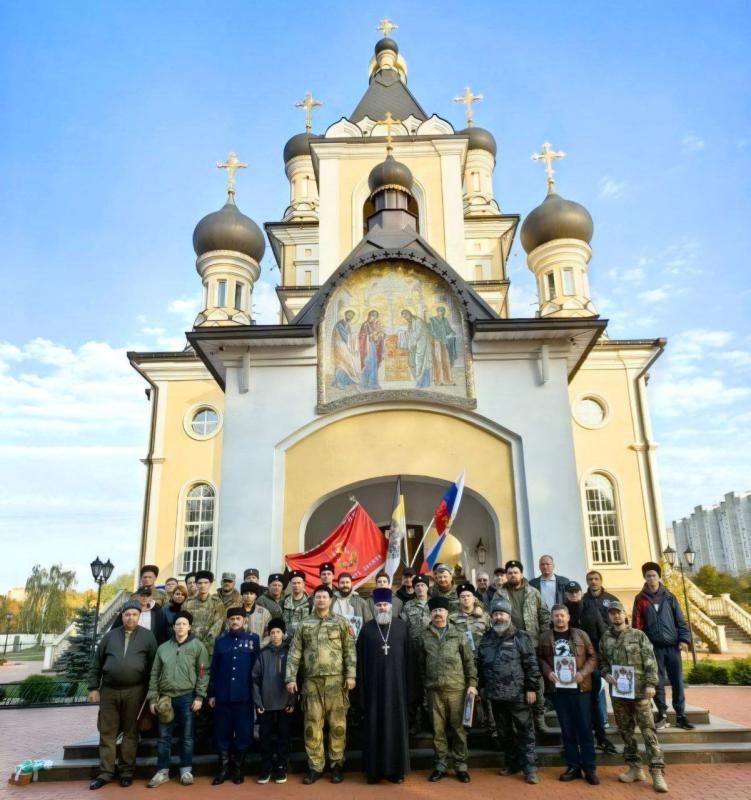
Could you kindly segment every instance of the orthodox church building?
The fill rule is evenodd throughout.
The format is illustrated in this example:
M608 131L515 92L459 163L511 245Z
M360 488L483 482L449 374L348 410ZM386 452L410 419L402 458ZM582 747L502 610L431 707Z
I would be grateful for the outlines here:
M468 573L519 557L532 577L540 554L554 554L557 572L581 580L588 568L600 569L609 590L627 594L641 583L640 564L660 554L663 524L646 393L648 371L663 350L665 340L611 340L591 300L588 271L594 222L583 206L558 194L551 164L562 155L546 144L535 157L546 165L547 193L526 219L502 210L492 188L498 147L492 133L473 124L471 89L456 99L467 106L467 126L460 130L423 108L408 88L406 65L386 19L369 68L369 84L350 115L331 123L322 134L312 133L311 110L321 104L309 94L299 104L306 112L306 129L286 142L282 155L291 198L280 219L260 226L239 211L234 173L245 165L233 154L226 160L230 186L225 206L200 220L192 237L204 300L183 352L130 352L130 362L149 385L151 421L140 559L176 576L198 568L239 572L251 565L266 573L284 568L284 556L312 548L335 528L356 498L380 527L389 525L395 481L401 475L412 557L446 487L464 469L466 485L461 508L440 558ZM508 301L507 259L518 231L540 300L534 317L515 317ZM278 268L278 323L255 324L251 298L268 242ZM348 553L341 553L339 568L346 568Z

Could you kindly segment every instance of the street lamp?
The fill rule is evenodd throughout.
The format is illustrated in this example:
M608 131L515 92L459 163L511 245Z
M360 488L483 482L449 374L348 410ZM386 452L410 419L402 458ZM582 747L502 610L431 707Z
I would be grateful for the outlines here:
M6 633L4 645L3 656L5 656L7 652L8 641L10 624L14 616L12 612L8 612L5 614L6 628L5 633Z
M691 648L693 665L696 666L697 661L691 617L690 605L687 593L683 563L675 549L668 545L663 552L663 556L672 569L677 564L681 574L682 584L687 617L687 621L691 637ZM691 549L690 542L683 554L690 571L693 565L696 553Z
M90 564L92 575L98 586L96 610L92 638L92 651L96 648L96 644L102 586L110 579L114 566L109 559L103 563L98 557Z

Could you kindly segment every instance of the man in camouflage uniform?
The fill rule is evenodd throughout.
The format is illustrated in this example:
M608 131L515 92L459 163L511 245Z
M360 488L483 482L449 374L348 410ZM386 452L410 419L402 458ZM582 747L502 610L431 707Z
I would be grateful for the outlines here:
M448 599L450 612L458 611L459 605L456 589L453 584L453 571L446 563L439 563L434 568L434 579L435 583L430 592L430 597L440 597Z
M426 575L420 575L413 580L414 597L405 603L400 616L408 625L410 639L413 646L413 652L418 652L423 633L430 623L430 611L428 607L428 596L429 580ZM412 671L413 700L409 709L410 727L410 732L414 734L424 729L424 725L427 719L426 710L426 697L421 672L417 664L410 665Z
M485 610L477 595L475 587L471 583L467 582L457 586L456 590L459 602L459 609L449 614L449 621L455 625L463 632L472 651L476 664L478 659L480 639L491 626L490 616ZM483 692L480 692L482 703L477 705L475 709L477 724L486 727L491 737L495 737L496 733L490 704Z
M429 602L432 623L423 633L418 654L432 718L434 734L433 739L435 754L434 770L429 777L430 782L440 781L444 777L448 768L449 748L447 733L452 735L451 755L458 780L463 783L469 783L467 735L463 725L463 712L467 695L477 695L477 672L474 658L466 636L448 621L449 601L446 597L432 597Z
M203 570L196 573L197 594L184 602L184 610L189 612L192 617L191 634L205 645L210 659L213 653L214 641L221 632L224 626L226 611L221 599L215 594L211 594L211 584L214 579L213 573L207 570Z
M299 570L291 571L289 582L290 592L284 596L282 603L282 617L286 625L286 634L288 639L292 638L298 626L309 614L310 610L308 597L305 591L305 573Z
M658 665L652 646L645 634L627 625L624 605L619 602L611 602L608 609L610 626L603 636L600 645L600 671L603 679L612 686L617 684L620 671L613 668L628 666L634 669L634 700L611 697L615 721L625 745L624 757L629 769L618 776L619 781L626 783L645 780L635 735L635 726L638 725L643 737L654 788L658 792L663 793L669 791L664 776L664 759L658 740L651 706L658 682Z
M297 674L301 661L304 669L304 682L302 688L304 716L304 741L310 769L302 782L309 785L321 778L325 762L323 731L324 721L329 725L329 758L332 769L331 783L341 783L345 750L347 710L349 706L349 692L355 688L356 664L355 642L348 623L343 617L331 613L332 591L329 586L320 585L314 592L314 610L298 626L290 646L286 670L287 690L291 693L297 692Z
M153 600L156 606L161 607L168 605L168 599L166 593L161 589L156 586L156 580L160 571L156 565L143 565L140 570L140 576L139 587L147 587L151 589L151 600Z
M236 576L234 573L224 572L221 579L221 585L215 594L222 602L225 609L232 607L239 607L242 603L241 593L235 587Z

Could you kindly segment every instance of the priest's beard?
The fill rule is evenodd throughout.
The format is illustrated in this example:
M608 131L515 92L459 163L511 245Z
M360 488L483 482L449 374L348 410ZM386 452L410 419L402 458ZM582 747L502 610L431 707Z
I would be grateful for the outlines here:
M379 625L388 625L391 621L392 617L389 612L380 612L376 614L376 620Z
M503 635L507 631L510 626L511 621L509 620L505 622L497 622L493 624L493 628L494 632L498 635Z

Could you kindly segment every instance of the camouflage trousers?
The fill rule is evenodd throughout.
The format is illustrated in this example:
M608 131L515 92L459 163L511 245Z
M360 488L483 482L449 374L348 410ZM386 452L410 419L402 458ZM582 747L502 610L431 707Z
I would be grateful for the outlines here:
M467 734L462 722L466 695L464 691L443 691L429 690L428 695L428 707L431 714L434 734L433 739L435 754L434 768L443 772L447 771L449 758L449 734L451 737L451 756L455 771L466 771L468 767L468 755Z
M638 749L635 732L637 724L641 732L645 746L647 759L650 769L664 769L665 763L656 732L653 714L651 707L651 701L645 699L636 701L612 698L612 702L615 721L624 743L624 758L626 763L630 765L641 765L641 759Z
M344 678L339 676L306 678L302 688L304 720L304 742L310 768L318 772L323 772L325 764L324 739L324 724L328 723L329 732L328 755L331 766L344 764L347 722L347 710L349 706L348 691L343 687Z

